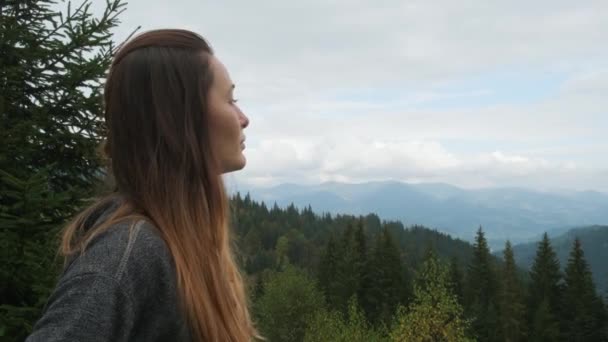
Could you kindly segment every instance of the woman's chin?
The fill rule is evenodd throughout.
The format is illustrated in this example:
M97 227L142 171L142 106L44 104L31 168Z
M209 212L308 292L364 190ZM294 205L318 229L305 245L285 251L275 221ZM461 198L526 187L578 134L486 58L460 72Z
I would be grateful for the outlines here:
M227 173L242 170L246 165L247 161L245 156L241 153L241 155L234 160L227 164L223 169L224 169L223 173Z

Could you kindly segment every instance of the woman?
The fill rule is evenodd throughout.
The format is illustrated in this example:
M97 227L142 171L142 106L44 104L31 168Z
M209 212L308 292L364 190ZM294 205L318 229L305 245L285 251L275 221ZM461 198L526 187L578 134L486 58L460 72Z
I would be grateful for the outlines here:
M27 341L240 341L248 341L259 337L250 318L243 282L232 254L228 227L227 200L221 178L221 174L241 169L245 166L243 130L250 121L239 109L233 96L234 86L226 69L203 38L186 30L155 30L138 35L120 48L112 63L105 87L105 118L107 126L107 140L104 149L117 190L81 213L63 232L61 252L65 257L66 267L40 319Z

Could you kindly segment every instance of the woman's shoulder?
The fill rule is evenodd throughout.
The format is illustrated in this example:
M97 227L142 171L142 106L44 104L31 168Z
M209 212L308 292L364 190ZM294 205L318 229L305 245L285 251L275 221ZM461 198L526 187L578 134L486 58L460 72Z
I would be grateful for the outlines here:
M152 224L145 220L121 222L111 225L107 229L95 236L82 253L73 257L65 268L63 277L68 277L86 274L96 274L114 279L117 282L142 282L153 281L157 282L159 277L167 277L166 281L171 281L174 274L174 269L171 254L158 229Z
M36 325L28 341L91 340L95 339L111 341L142 340L148 341L187 340L188 332L187 325L178 308L178 297L175 274L169 251L158 230L151 224L143 220L113 224L93 239L82 254L75 256L65 269L48 301L43 316Z

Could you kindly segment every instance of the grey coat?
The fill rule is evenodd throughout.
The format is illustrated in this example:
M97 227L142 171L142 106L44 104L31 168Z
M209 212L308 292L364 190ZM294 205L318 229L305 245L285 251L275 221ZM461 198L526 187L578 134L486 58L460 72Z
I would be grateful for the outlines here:
M169 250L157 229L147 222L138 221L130 234L129 230L130 222L114 225L91 242L87 248L84 255L73 258L64 270L45 308L43 315L35 325L32 334L25 340L29 342L42 341L48 342L59 341L149 341L186 341L190 340L186 323L179 309L174 265Z

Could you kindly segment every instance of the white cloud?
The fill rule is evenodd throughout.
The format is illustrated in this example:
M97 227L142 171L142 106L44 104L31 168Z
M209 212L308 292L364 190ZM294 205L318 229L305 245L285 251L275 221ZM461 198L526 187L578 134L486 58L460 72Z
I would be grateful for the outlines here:
M263 84L281 77L292 77L311 86L320 81L324 84L352 86L358 82L384 84L433 80L441 81L448 77L487 70L494 67L521 63L546 68L557 66L591 56L599 60L607 56L608 52L601 42L608 32L608 25L604 19L608 4L604 1L511 1L507 2L467 1L329 1L313 0L299 3L279 1L239 1L205 2L194 0L181 0L179 6L167 0L131 0L123 17L123 24L117 31L117 39L124 38L131 29L141 25L143 30L162 27L177 26L193 29L207 37L220 55L229 60L234 72L252 75Z
M496 151L465 156L448 152L441 143L430 141L368 141L352 139L345 141L328 141L318 144L302 141L282 139L277 141L265 141L259 145L263 147L251 152L248 168L235 177L241 182L253 185L274 185L285 182L308 183L317 183L327 181L357 182L388 179L410 182L446 182L466 187L507 186L524 186L543 189L587 189L592 188L602 191L608 191L608 168L595 169L582 167L572 162L552 162L544 159Z
M602 91L605 95L605 91L608 91L608 69L604 70L596 70L582 73L577 75L571 79L564 83L562 89L564 93L594 93L597 91Z
M608 1L576 1L556 0L491 2L479 0L451 1L338 1L314 0L303 2L267 1L232 1L212 2L189 0L174 2L155 0L130 0L117 35L118 41L140 24L143 30L175 26L193 29L209 39L237 82L237 97L251 120L247 135L249 167L236 178L261 184L332 180L355 181L387 178L423 181L438 181L471 186L519 185L523 186L608 189L608 149L605 134L608 129L608 45L603 42L608 35ZM548 84L547 94L525 101L517 101L510 95L537 91L526 82L556 74L559 84ZM491 76L508 70L524 75L516 83L504 86ZM464 151L446 142L477 141L476 148ZM462 88L463 80L471 78L487 79L470 88ZM458 105L432 106L442 102L458 101ZM103 2L93 2L98 10Z

